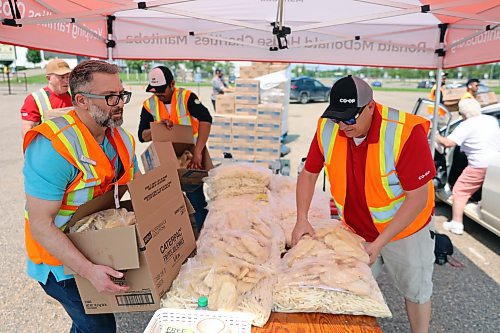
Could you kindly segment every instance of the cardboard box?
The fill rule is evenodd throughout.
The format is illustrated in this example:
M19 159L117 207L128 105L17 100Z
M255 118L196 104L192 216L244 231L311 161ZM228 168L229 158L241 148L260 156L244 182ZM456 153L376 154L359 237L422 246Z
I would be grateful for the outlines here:
M280 146L263 146L259 145L255 147L254 154L256 159L268 159L279 158L281 153Z
M265 75L269 74L269 69L267 68L258 68L252 67L252 74L251 78L258 78Z
M233 160L234 162L245 163L254 163L255 159L254 160L254 156L250 155L251 156L242 156L238 158L234 158L233 156Z
M233 114L234 112L235 102L235 98L234 94L222 94L216 96L216 113L227 114Z
M232 147L230 144L218 143L213 143L209 141L208 143L208 147L212 156L216 159L220 159L224 158L224 153L232 153Z
M208 141L212 143L220 143L231 144L232 142L232 135L227 133L211 133Z
M145 171L147 172L159 166L163 163L173 163L178 164L177 157L174 148L170 142L152 142L144 152L141 157ZM203 185L203 178L208 177L208 171L204 170L178 168L177 170L181 185L182 192L193 192Z
M267 133L261 134L263 133L261 133L257 135L257 143L258 145L269 146L276 146L281 144L281 136L279 135L271 135Z
M255 135L256 131L257 117L253 116L240 116L236 117L236 115L233 119L233 136L236 135Z
M257 105L243 104L236 104L235 107L235 115L240 115L257 116L258 112Z
M58 108L50 110L44 111L44 116L46 120L52 119L58 117L65 115L65 114L74 109L73 105L72 107Z
M160 308L160 299L166 294L184 262L195 248L196 244L189 217L189 207L183 197L175 164L167 163L135 179L126 186L120 187L120 194L128 190L132 201L123 202L122 206L135 213L137 221L136 225L76 233L68 235L78 249L95 264L106 265L123 272L124 276L120 279L112 279L119 284L125 284L131 288L126 292L118 294L99 293L89 281L80 276L74 275L86 314L146 311L153 311ZM69 223L69 227L80 219L98 211L115 207L114 192L110 191L79 207Z
M214 114L213 116L213 120L211 128L211 134L231 134L232 130L232 115L220 114Z
M254 145L256 142L256 138L257 138L255 134L235 134L233 138L233 144L234 146L248 144Z
M259 104L259 93L257 92L236 92L235 95L235 103L238 104L246 104L255 105Z
M496 95L493 91L491 91L487 93L481 93L476 96L476 99L480 102L481 106L485 106L497 103L498 101Z
M241 66L239 72L239 78L244 79L248 79L253 78L253 71L251 66Z
M151 130L153 142L141 156L146 171L151 170L150 166L156 167L161 163L174 160L177 164L177 156L181 156L186 150L192 151L194 147L194 142L191 126L175 125L169 130L163 123L151 123ZM199 187L203 185L202 179L208 176L208 171L205 170L178 168L178 173L181 185L183 191L188 192L193 192ZM203 158L202 165L208 170L213 166L207 149L203 151ZM149 163L154 160L155 151L156 152L158 164ZM144 159L148 162L148 168L146 170L146 165ZM148 161L147 153L152 157ZM173 147L174 154L170 153ZM165 142L171 143L171 145L165 144Z
M257 164L263 167L271 169L273 165L279 164L279 163L280 162L275 159L269 159L267 158L263 159L256 157L254 161Z
M462 88L446 89L444 90L443 97L444 103L449 111L458 111L458 104L463 95L467 92L465 87L460 87ZM493 104L498 102L496 96L494 92L491 91L487 93L481 93L476 95L476 99L480 104L483 107L488 105Z
M269 67L269 73L272 73L284 70L286 70L289 68L289 64L287 63L271 63Z
M464 87L462 88L444 89L443 94L443 101L456 101L458 104L458 102L465 93L466 92L466 88Z
M268 62L252 62L252 67L257 71L265 71L267 75L268 72L269 74L270 63Z
M241 66L240 69L240 73L239 78L242 79L251 79L266 75L269 73L269 67L264 65L253 65L251 66Z
M268 122L259 120L257 124L257 136L263 136L268 135L277 136L281 135L281 130L280 123L272 122Z
M283 109L283 105L281 104L259 104L257 108L258 110L258 116L259 122L262 121L267 121L280 123L281 121Z
M255 149L254 147L246 146L247 147L241 146L233 146L232 151L233 158L238 159L252 159L253 161Z
M236 93L241 92L249 92L258 93L260 89L260 82L259 80L251 79L242 79L240 78L235 80L235 91Z

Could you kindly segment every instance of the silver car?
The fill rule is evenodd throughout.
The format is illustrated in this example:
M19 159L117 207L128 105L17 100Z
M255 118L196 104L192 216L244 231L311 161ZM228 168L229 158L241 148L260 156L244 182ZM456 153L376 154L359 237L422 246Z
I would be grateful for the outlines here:
M473 220L497 235L500 236L500 152L497 152L491 159L482 188L477 191L471 198L465 209L464 214ZM437 175L434 180L436 199L452 206L451 190L457 179L467 165L467 156L461 151L459 146L444 149L442 146L436 147L434 160L436 165ZM440 126L439 132L442 136L446 136L452 132L463 120L457 112L449 113L444 105L440 105L441 112L439 114L438 122ZM433 109L434 102L426 99L419 99L414 108L413 113L429 118L433 118L429 115L429 110ZM482 108L482 113L496 117L500 125L500 103L498 103Z

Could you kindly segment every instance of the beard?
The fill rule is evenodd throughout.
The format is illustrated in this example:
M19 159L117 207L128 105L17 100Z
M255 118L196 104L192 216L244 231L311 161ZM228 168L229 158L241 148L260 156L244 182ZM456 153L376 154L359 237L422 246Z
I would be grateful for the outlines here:
M112 118L113 114L120 112L119 113L123 114L123 108L117 108L112 110L114 111L107 112L95 104L91 104L89 110L89 114L99 126L104 127L115 128L121 126L123 123L123 117L116 120Z

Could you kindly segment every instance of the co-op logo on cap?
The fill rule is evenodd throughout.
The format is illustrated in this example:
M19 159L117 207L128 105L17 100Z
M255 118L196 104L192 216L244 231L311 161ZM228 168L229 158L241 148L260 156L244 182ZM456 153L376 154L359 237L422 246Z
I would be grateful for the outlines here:
M343 103L347 103L351 104L357 101L354 99L345 99L343 98L338 100L340 101L338 102Z

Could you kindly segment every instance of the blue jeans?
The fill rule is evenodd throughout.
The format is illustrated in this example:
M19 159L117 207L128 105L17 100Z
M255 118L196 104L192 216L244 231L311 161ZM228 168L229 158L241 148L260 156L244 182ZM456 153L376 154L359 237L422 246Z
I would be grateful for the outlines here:
M69 279L57 282L52 273L50 273L45 285L40 283L41 286L47 294L59 302L64 308L73 321L70 331L70 333L93 333L97 332L102 333L116 333L116 324L114 314L85 314L82 302L74 279Z
M206 209L207 203L204 194L202 185L198 189L193 192L187 192L186 195L195 210L195 220L197 225L198 231L201 231L203 224L208 213L208 210Z

